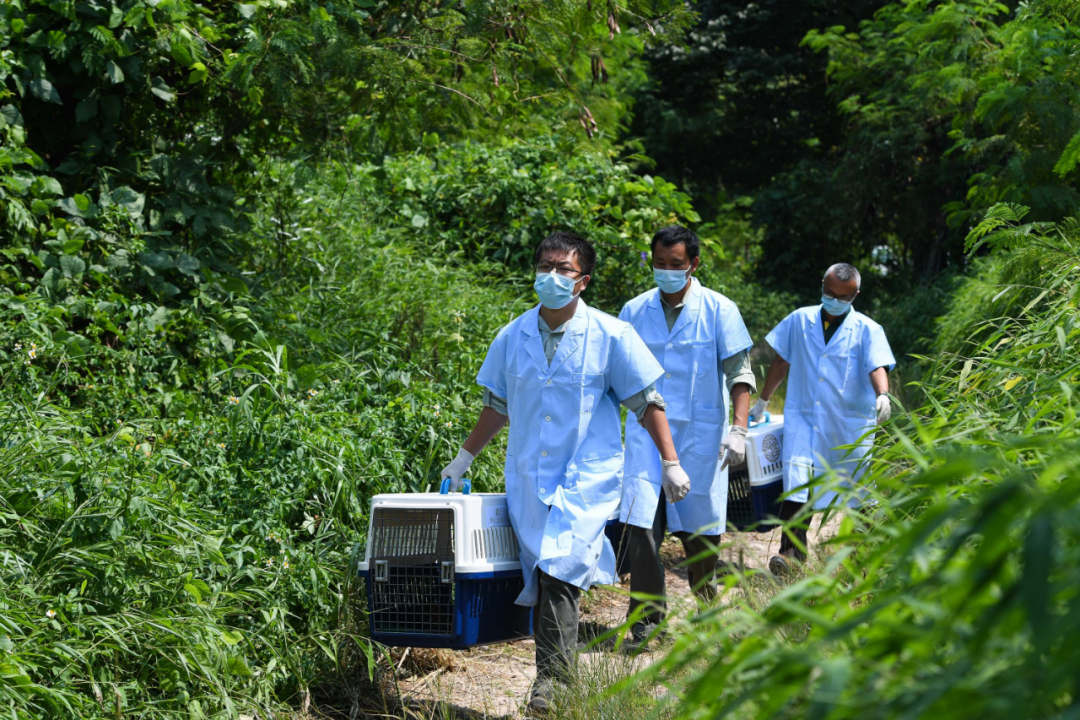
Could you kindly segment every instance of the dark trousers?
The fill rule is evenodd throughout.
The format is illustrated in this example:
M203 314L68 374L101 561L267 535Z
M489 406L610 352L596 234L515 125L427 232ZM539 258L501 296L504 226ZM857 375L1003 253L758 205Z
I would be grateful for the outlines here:
M569 679L570 668L577 648L580 591L577 587L539 571L540 590L538 603L534 610L534 630L537 674L538 678L550 678L565 682Z
M807 528L809 524L810 518L805 518L799 525L791 526L782 531L779 554L804 562L807 556L804 549L808 549ZM785 522L789 521L803 509L805 503L784 500L781 506L778 519ZM799 542L794 542L792 536Z
M659 549L663 541L667 525L666 500L661 495L652 528L645 528L629 525L625 526L631 592L652 595L662 598L666 597L665 570L660 558ZM717 565L717 555L710 545L715 545L719 538L693 537L691 533L679 532L675 535L681 540L687 560L706 554L688 565L689 582L697 595L708 601L717 595L712 579ZM643 629L660 623L663 619L666 607L664 600L641 601L631 597L629 611L632 615L643 603L647 604L647 610L635 627Z

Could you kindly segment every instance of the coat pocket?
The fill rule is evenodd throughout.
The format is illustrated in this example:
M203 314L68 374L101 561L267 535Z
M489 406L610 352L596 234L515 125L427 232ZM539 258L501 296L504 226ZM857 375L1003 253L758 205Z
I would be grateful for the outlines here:
M577 483L578 491L585 502L590 503L597 503L606 502L620 497L622 488L624 457L622 451L609 456L599 457L582 457L577 461L578 475Z
M580 387L580 413L592 413L598 404L605 391L603 374L587 373L573 373L573 382Z

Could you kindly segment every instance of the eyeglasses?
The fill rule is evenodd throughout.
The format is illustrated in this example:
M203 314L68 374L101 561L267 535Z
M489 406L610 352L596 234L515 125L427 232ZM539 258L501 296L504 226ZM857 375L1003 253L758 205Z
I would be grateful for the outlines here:
M856 294L846 295L841 295L835 296L831 294L826 291L823 291L823 295L828 298L837 300L848 303L853 302Z
M568 265L554 265L546 263L535 264L535 272L538 274L548 274L553 271L562 276L571 278L582 275L584 271L580 271Z

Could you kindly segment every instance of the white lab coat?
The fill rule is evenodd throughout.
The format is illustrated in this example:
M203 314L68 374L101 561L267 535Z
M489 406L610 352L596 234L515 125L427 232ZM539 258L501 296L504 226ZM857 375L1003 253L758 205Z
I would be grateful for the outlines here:
M753 346L736 304L724 296L703 287L693 278L682 310L670 332L667 326L659 290L654 288L627 302L619 317L633 325L665 371L656 384L667 405L666 414L680 462L692 482L686 499L667 506L668 529L715 536L725 531L728 481L727 469L719 470L719 446L727 431L729 398L720 362ZM651 529L661 494L661 466L659 453L646 431L630 413L626 428L626 473L619 520L640 527Z
M622 489L623 459L619 402L649 386L663 373L660 366L630 325L589 307L581 300L549 366L538 326L539 305L506 325L491 346L476 381L508 402L509 427L505 477L509 516L519 543L525 587L516 603L534 606L538 597L538 570L583 589L614 580L615 554L603 531L607 521L617 509Z
M850 483L857 481L864 469L862 462L872 444L872 437L866 437L853 450L837 448L854 444L876 424L875 393L869 378L871 371L883 367L890 371L895 365L894 357L882 327L861 313L851 310L826 347L821 319L821 305L800 308L786 317L767 335L766 340L783 359L790 363L784 412L784 491L790 493L789 500L808 502L808 484L814 471L820 475L831 469ZM815 507L821 508L833 502L836 493L826 492L815 497Z

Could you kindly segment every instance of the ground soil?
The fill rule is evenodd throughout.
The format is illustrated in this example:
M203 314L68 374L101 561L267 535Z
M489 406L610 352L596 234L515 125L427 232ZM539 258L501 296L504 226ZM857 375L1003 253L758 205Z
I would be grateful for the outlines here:
M522 709L535 674L533 641L529 639L463 651L412 650L395 653L396 681L391 692L397 698L387 698L403 715L420 718L441 717L512 720L522 717ZM629 585L628 576L617 586L595 588L583 597L581 618L583 631L618 627L627 615ZM778 551L780 530L767 533L728 533L723 536L723 557L746 568L765 570L769 558ZM684 557L681 544L670 536L661 548L661 555L667 571L667 590L671 605L686 608L693 602L685 568L681 567ZM618 654L595 648L583 651L581 660L588 663L627 662ZM821 528L816 518L809 533L811 548L835 533L836 519ZM637 662L649 662L660 650L654 649Z

